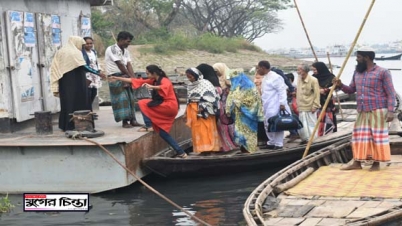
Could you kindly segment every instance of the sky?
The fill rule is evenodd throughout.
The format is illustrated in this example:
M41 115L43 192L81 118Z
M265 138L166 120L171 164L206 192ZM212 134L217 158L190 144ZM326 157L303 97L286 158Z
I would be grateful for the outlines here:
M352 43L355 38L372 1L373 0L296 0L299 9L311 41L313 45L324 48L330 45L340 44L347 45ZM399 40L402 40L402 0L376 0L360 35L357 43L363 45L381 43L386 43ZM309 45L299 17L296 8L286 9L278 12L278 14L283 23L283 29L276 33L267 34L260 38L253 40L255 44L265 50L283 48L296 48L309 47Z

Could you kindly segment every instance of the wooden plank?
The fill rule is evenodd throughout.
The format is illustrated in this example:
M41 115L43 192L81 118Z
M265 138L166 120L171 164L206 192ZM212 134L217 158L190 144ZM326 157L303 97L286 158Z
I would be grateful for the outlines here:
M310 205L286 205L288 206L283 206L278 209L278 216L281 217L291 217L296 218L305 216L311 210L316 206Z
M377 201L365 201L365 203L360 207L367 208L374 208L378 206L381 202Z
M356 208L361 206L367 202L363 201L353 201L338 200L334 201L327 201L321 206L337 206L341 205L343 206L354 207Z
M297 225L304 221L306 219L304 218L284 218L276 223L278 224L276 225L284 225L282 226L291 225Z
M316 207L309 212L306 216L308 217L325 218L343 218L347 216L354 210L355 210L355 207L343 206L338 206L320 206Z
M322 220L324 218L307 218L306 220L302 222L299 226L315 226L319 224Z
M344 225L346 221L346 219L341 219L327 218L323 218L319 223L317 226L322 226L339 225Z
M266 226L275 226L279 224L277 223L283 219L284 218L265 218L263 224Z
M360 207L347 216L347 218L362 218L377 214L381 212L385 211L390 208L372 208Z

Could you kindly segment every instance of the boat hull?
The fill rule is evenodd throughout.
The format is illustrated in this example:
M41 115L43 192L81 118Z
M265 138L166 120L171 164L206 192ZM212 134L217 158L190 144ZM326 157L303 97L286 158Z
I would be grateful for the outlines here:
M227 154L216 154L212 156L203 156L189 157L186 159L177 159L168 157L174 154L167 152L156 154L157 157L148 158L143 160L143 164L150 170L162 176L167 176L172 177L177 176L214 175L231 173L236 172L248 171L273 168L285 165L293 162L301 158L305 150L306 145L300 145L297 147L291 148L287 148L280 150L271 150L263 149L251 154L247 153L241 153L237 151ZM351 134L347 134L336 138L312 144L310 148L310 152L316 151L328 145L343 139L350 139ZM160 157L164 155L167 157Z

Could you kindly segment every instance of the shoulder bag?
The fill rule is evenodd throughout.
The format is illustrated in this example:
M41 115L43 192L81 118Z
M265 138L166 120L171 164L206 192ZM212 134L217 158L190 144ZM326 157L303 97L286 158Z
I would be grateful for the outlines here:
M277 132L291 130L299 129L303 128L303 124L302 123L296 115L291 114L285 110L281 110L278 115L269 118L267 122L268 122L268 132Z

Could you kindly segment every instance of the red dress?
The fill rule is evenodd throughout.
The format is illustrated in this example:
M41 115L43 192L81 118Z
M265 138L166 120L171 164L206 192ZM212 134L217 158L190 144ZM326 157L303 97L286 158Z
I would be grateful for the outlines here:
M178 105L175 93L171 81L167 78L162 78L160 88L162 89L157 90L159 94L165 100L159 105L154 107L150 107L147 105L152 99L143 99L138 101L138 104L141 110L147 117L151 119L153 128L157 132L159 132L159 129L169 132L173 124L178 113ZM138 88L142 86L142 84L147 83L153 85L155 81L154 79L142 79L132 78L132 88Z

